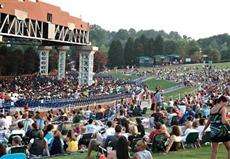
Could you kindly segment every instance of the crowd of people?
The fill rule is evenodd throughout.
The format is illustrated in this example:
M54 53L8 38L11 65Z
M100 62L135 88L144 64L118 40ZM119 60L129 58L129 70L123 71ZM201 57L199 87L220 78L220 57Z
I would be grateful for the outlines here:
M98 77L94 78L94 83L91 85L85 85L79 86L78 80L69 75L65 79L59 80L52 76L46 76L32 75L30 76L19 76L10 78L2 79L0 81L0 99L9 100L16 102L21 99L35 100L48 99L79 99L85 97L91 97L107 95L111 94L115 94L130 93L137 90L141 88L140 84L133 82L131 83L124 80L113 79L111 76L106 76Z
M44 114L43 112L34 112L27 110L0 115L0 131L1 149L0 156L9 153L13 153L15 147L22 147L26 145L25 152L28 156L34 157L46 155L52 155L82 151L87 151L87 156L90 157L93 150L105 154L107 159L127 159L131 157L135 159L153 159L151 151L158 151L162 150L165 156L171 151L185 146L189 134L194 133L198 134L197 146L199 146L204 135L210 133L212 145L212 159L216 159L219 142L223 142L228 152L228 158L230 158L230 142L228 110L227 108L230 98L230 74L229 70L208 67L200 68L196 70L179 66L168 68L156 68L152 73L164 79L183 82L187 85L195 85L200 84L196 94L188 94L184 97L180 99L172 99L164 102L163 93L159 86L153 91L149 91L145 86L140 96L131 96L131 98L123 99L113 105L100 105L89 107L85 109L69 108L64 109L50 110ZM118 85L117 83L110 79L108 80L98 80L95 85L102 90L108 90L113 84ZM147 118L142 118L143 110L141 100L148 100L151 113L148 117L148 124L144 123ZM137 85L124 83L126 91L136 89ZM157 139L160 135L165 142L162 145ZM11 83L9 86L6 83L1 86L11 88ZM65 82L59 85L63 87L68 80L64 80ZM150 132L146 131L145 127L151 128ZM182 68L185 73L179 75ZM22 87L17 84L17 89ZM29 84L27 90L31 90ZM63 93L67 89L62 89ZM69 88L73 89L69 84ZM50 90L50 87L46 87Z

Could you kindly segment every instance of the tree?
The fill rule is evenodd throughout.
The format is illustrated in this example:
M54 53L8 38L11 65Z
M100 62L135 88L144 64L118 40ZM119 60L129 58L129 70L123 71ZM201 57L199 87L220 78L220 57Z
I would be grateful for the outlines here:
M0 75L6 75L6 71L7 63L9 63L7 58L8 50L7 46L5 44L1 44L0 47L0 59L1 63L0 68Z
M192 56L193 53L197 51L200 51L200 48L198 43L194 40L190 41L189 40L187 46L186 51L186 55L188 56Z
M125 44L125 43L129 37L129 35L128 31L124 29L120 29L115 35L113 40L119 40L121 43L123 47Z
M149 52L148 56L153 57L155 54L155 42L153 38L152 38L148 40L148 48Z
M144 48L143 44L139 38L137 38L134 43L134 50L133 48L134 55L135 60L136 58L144 55Z
M154 48L155 50L153 51L157 53L155 54L163 54L163 41L164 41L161 35L160 35L156 37L155 41L154 45L155 44Z
M146 56L149 54L149 49L148 42L148 38L146 38L146 37L144 34L139 38L141 43L142 43L143 47L143 55Z
M58 69L58 61L59 55L57 50L56 49L52 49L49 54L49 72L51 72Z
M178 32L171 31L169 34L170 37L174 40L179 40L183 38L179 35L179 33Z
M125 65L129 65L130 66L135 64L135 58L133 50L134 46L134 40L131 38L129 38L126 43L125 46L124 51L124 55Z
M207 55L208 55L208 59L214 62L219 62L221 60L221 56L220 52L216 49L210 49L206 51Z
M108 52L108 65L109 67L124 66L124 55L122 45L120 41L119 40L116 40L112 41L112 42L110 46L110 48Z
M129 37L134 38L135 38L136 34L136 30L132 28L130 28L128 32L129 33Z
M186 57L186 49L188 45L188 41L186 39L182 39L182 40L177 41L177 53L181 55L182 57Z
M192 57L191 57L193 62L198 63L200 63L202 58L202 53L199 51L197 51L193 53Z
M168 41L164 41L163 53L167 55L172 54L178 53L177 52L177 48L178 50L177 43L175 41L171 40L166 40Z
M114 37L114 33L107 31L102 28L98 25L91 25L90 28L90 32L89 37L90 35L90 40L92 43L92 45L97 46L104 52L108 52L109 46L111 42L111 39L115 38Z
M39 58L37 53L36 52L34 47L30 46L25 50L24 55L24 72L25 74L29 74L33 73L38 72L39 66Z
M107 63L108 60L106 55L99 51L97 51L96 53L95 51L94 58L94 67L93 68L95 72L99 72L102 71Z
M230 48L229 48L222 50L221 53L222 60L230 60Z
M8 54L7 59L9 62L10 63L7 63L6 69L6 73L11 75L18 75L23 73L24 72L24 68L23 66L24 64L23 51L22 47L18 46L12 46L11 50Z

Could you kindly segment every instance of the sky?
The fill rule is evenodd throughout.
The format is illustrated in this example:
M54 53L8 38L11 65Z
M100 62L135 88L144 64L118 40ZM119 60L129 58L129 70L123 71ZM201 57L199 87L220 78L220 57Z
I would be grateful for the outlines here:
M168 33L171 31L177 31L181 35L186 35L194 39L204 38L219 34L230 33L230 0L40 0L60 7L65 11L69 12L71 15L82 18L82 20L90 23L99 25L103 28L110 31L117 31L120 29L128 29L133 28L137 31L141 29L145 30L150 29L158 30L163 30Z

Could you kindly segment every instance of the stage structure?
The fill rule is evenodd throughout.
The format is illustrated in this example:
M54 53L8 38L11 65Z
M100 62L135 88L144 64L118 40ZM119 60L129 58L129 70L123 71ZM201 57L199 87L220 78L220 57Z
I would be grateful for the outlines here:
M52 48L51 46L58 46L59 57L58 66L58 78L60 79L65 77L65 67L66 53L69 48L68 46L74 45L80 52L80 57L85 56L87 50L91 60L94 57L91 57L93 51L89 40L89 23L85 22L80 18L75 17L71 16L68 12L62 11L61 8L38 0L0 0L0 42L5 43L21 43L25 42L30 43L35 42L40 44L38 49L40 57L40 75L48 75L49 57L49 53ZM81 84L91 83L92 79L92 73L93 62L91 61L88 66L89 74L88 78L80 79L79 80ZM81 68L79 74L86 73ZM82 50L79 48L85 48ZM81 75L80 78L84 78Z

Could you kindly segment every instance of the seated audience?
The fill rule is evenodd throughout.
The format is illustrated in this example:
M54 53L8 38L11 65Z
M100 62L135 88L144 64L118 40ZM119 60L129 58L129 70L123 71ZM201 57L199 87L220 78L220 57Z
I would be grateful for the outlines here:
M67 135L66 140L67 146L66 151L72 153L72 152L76 152L78 149L78 143L72 130L69 130Z
M165 154L166 154L171 150L175 150L173 151L177 150L177 146L176 143L180 143L182 139L181 136L180 129L179 127L174 125L172 128L171 135L170 133L170 138L167 140L166 145L166 149Z
M1 157L6 154L6 146L4 144L0 143L0 157Z
M48 145L47 141L44 139L44 135L43 131L40 130L38 133L37 137L35 138L33 138L31 139L29 144L28 145L28 150L30 154L31 157L36 157L43 156L45 155L50 156L49 152ZM43 153L44 151L45 153L45 154Z
M147 143L143 140L139 140L136 145L135 148L136 152L133 157L133 159L151 159L153 158L151 153L147 150L146 151L147 147Z
M56 130L53 135L53 137L51 141L50 154L50 155L61 154L64 152L64 144L61 133L60 131Z
M114 150L109 150L108 152L107 159L129 159L129 155L128 142L126 138L127 137L121 136L118 140L116 146Z

